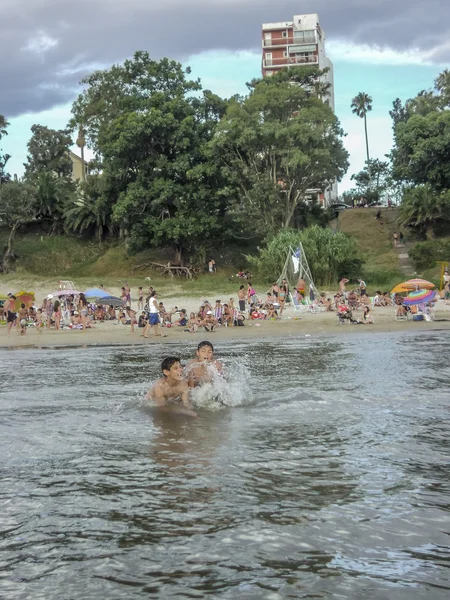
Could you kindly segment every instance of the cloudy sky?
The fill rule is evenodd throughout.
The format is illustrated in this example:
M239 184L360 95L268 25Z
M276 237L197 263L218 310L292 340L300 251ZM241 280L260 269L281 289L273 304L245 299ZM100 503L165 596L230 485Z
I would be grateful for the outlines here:
M163 0L79 0L69 3L58 0L0 0L0 56L0 111L10 122L9 136L2 141L3 149L14 156L9 163L11 172L22 174L31 124L37 123L59 128L65 125L69 117L71 103L79 91L78 81L86 74L131 56L135 50L148 50L153 58L168 56L191 66L195 77L201 77L204 86L224 96L246 92L245 82L260 74L261 50L261 23L266 22L291 20L294 14L317 12L327 37L327 52L335 64L336 111L347 134L345 143L351 155L351 170L339 190L349 188L349 174L360 169L364 162L364 142L362 121L350 113L351 98L362 90L369 93L374 99L374 111L370 114L369 131L372 156L382 158L391 148L391 124L388 112L395 97L406 99L432 86L434 78L450 63L450 0L295 0Z

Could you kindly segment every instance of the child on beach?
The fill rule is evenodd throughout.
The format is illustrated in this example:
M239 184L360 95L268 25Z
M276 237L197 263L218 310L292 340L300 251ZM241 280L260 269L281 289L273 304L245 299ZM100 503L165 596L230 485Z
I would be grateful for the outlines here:
M27 320L28 312L26 308L24 303L22 303L20 308L18 312L18 320L20 328L20 335L22 336L26 335L27 325Z

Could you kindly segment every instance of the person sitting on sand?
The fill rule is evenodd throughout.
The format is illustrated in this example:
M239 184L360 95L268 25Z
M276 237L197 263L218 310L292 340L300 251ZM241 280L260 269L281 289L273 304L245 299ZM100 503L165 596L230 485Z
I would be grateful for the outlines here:
M393 302L391 298L390 297L388 292L384 292L383 295L383 299L385 303L386 306L393 306Z
M205 330L210 332L215 331L215 329L217 325L217 321L214 316L212 311L210 310L211 311L207 311L205 316L201 322L201 324L204 328Z
M134 327L137 322L136 311L132 310L131 307L127 306L126 311L127 321L129 320L131 327L131 332L134 332Z
M195 333L199 330L198 329L201 319L193 312L191 312L190 315L188 323L189 332L191 333Z
M138 322L138 326L139 328L143 328L146 326L147 322L147 314L144 312L146 311L142 311L139 317Z
M189 387L183 376L183 370L180 359L176 357L166 357L161 364L161 369L163 376L156 381L151 387L146 395L146 399L151 400L157 407L165 412L187 416L196 417L197 413L193 410L189 400Z
M181 309L179 319L178 319L172 324L175 326L185 327L188 325L188 321L187 314L185 309Z
M107 310L107 314L108 320L112 321L117 319L116 314L116 312L113 305L109 305L108 309Z
M214 358L214 349L212 344L208 341L203 341L198 344L195 358L190 361L186 366L186 372L188 379L188 384L190 388L198 387L205 383L209 383L213 381L216 375L222 373L222 364Z
M363 313L364 323L369 324L373 324L374 322L372 312L370 306L366 305L363 309Z

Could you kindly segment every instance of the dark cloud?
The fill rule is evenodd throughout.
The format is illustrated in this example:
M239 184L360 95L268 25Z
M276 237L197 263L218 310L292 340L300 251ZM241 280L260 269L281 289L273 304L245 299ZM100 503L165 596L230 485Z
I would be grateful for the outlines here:
M79 89L77 85L82 77L93 70L124 59L138 49L148 50L155 59L166 55L182 61L192 54L211 49L260 49L260 26L262 22L289 20L294 14L318 12L328 40L342 40L401 50L421 49L433 60L441 62L450 60L450 0L279 0L270 4L264 0L162 0L77 0L74 4L55 0L1 0L0 36L0 112L10 117L29 111L35 112L72 99Z

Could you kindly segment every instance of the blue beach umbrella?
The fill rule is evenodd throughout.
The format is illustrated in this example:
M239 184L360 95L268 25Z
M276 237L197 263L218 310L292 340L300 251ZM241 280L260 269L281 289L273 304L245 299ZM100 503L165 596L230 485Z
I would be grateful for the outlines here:
M107 291L100 288L89 288L91 289L87 289L84 293L86 298L90 299L91 298L101 298L109 296L111 296L110 292Z

